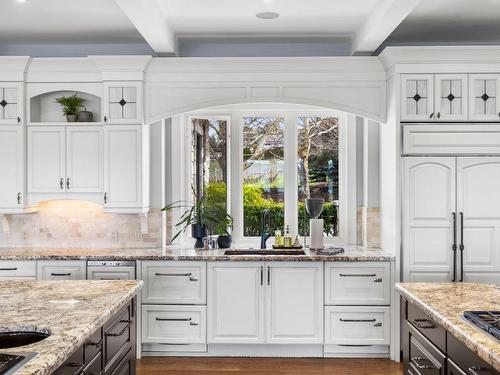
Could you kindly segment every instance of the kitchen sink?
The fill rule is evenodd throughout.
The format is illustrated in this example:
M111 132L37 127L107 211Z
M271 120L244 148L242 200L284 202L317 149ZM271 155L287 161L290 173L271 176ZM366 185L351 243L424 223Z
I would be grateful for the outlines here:
M263 249L259 249L237 250L233 250L225 250L224 255L305 255L304 250L283 250Z
M31 331L9 331L5 332L0 332L0 349L11 348L18 347L35 343L49 337L48 333L37 332Z

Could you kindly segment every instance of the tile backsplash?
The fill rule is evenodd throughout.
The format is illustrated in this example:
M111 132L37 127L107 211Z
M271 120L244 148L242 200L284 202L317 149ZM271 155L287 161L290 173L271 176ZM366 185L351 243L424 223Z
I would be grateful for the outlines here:
M141 220L138 214L114 214L104 213L102 206L82 201L60 200L42 202L37 212L28 214L5 215L7 225L0 226L0 247L90 247L94 248L111 247L154 247L161 246L162 224L162 212L158 209L151 209L148 215L148 233L141 233Z

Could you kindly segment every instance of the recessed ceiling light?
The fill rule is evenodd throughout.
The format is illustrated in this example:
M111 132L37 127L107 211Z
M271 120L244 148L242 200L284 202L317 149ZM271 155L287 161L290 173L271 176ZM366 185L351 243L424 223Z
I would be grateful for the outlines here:
M279 17L280 16L278 13L274 12L262 12L256 14L256 17L260 19L264 19L268 20L271 19L275 19Z
M25 3L29 0L17 0L17 2L21 3Z

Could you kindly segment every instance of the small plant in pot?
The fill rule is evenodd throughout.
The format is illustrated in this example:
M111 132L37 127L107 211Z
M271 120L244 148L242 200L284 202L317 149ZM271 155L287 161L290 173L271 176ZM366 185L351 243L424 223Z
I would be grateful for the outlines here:
M75 94L67 97L61 96L63 97L56 98L56 102L62 106L62 110L67 119L68 122L76 122L79 111L84 105L85 100L77 95L77 92Z
M179 222L175 224L177 232L173 237L172 241L179 237L180 234L185 232L189 228L191 228L191 236L196 239L194 248L203 248L203 238L206 237L208 232L224 233L223 235L231 237L228 228L232 226L232 218L225 211L215 210L211 206L207 204L205 197L198 197L194 193L194 202L186 201L176 201L171 203L161 210L169 212L174 209L184 209Z

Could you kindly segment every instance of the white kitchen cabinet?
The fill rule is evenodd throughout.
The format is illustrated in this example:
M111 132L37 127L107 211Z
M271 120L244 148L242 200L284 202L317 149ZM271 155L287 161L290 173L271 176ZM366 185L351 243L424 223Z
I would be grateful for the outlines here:
M142 305L142 343L148 343L171 344L206 344L206 306L184 306L162 305Z
M343 345L347 346L386 345L390 345L390 307L352 306L325 306L325 345Z
M103 153L102 126L81 126L77 125L65 126L36 126L28 126L28 193L60 193L65 192L78 193L103 192Z
M142 110L143 86L142 82L137 82L132 81L128 82L104 82L104 119L107 124L142 124L143 120Z
M469 119L477 121L500 121L500 74L469 74Z
M28 193L57 193L65 191L66 168L66 139L65 126L34 126L28 127L27 136L28 140L27 145L27 185Z
M104 206L107 208L124 208L141 209L149 204L143 194L143 174L142 135L142 125L117 125L115 126L106 126L104 130Z
M264 307L265 301L264 262L209 262L207 273L208 292L207 301L207 339L208 343L264 343L265 339L264 332L265 327L264 322L265 312Z
M67 152L66 163L66 178L65 185L66 191L71 192L83 193L92 192L103 192L103 134L102 127L98 126L76 126L68 126L66 130L66 148Z
M24 189L24 127L17 125L2 125L0 128L0 176L2 176L2 181L0 185L0 213L5 213L16 212L24 207L25 198Z
M40 280L86 280L86 261L37 261L37 278Z
M142 295L142 304L188 304L190 305L206 303L206 263L189 261L185 262L175 261L143 261L141 267L141 272L145 285Z
M208 343L221 343L318 344L323 343L323 263L273 262L216 262L208 264L208 296L207 300L208 316Z
M453 277L453 253L452 246L454 242L453 236L456 219L455 192L456 160L452 157L412 157L404 159L403 182L403 270L403 280L408 281L451 281Z
M361 262L357 263L349 262L329 262L325 264L325 305L390 305L391 290L390 269L390 262Z
M435 121L439 122L454 121L464 121L468 119L469 100L468 85L468 74L403 74L401 78L401 121L409 121L413 122L422 121Z
M36 279L37 274L37 270L36 261L0 261L0 280L14 280L18 279L23 280Z
M267 262L266 267L267 274L266 289L266 343L273 343L290 344L294 343L303 344L323 344L323 263L315 262Z
M24 97L23 83L19 82L0 82L0 124L17 124L23 122L23 112L24 104L23 95Z
M491 282L500 285L500 197L498 190L500 183L500 157L477 157L473 158L459 157L457 161L457 240L458 248L457 252L458 276L459 280L474 282ZM463 252L459 249L463 243Z
M437 121L463 121L468 119L468 93L467 89L468 85L468 79L467 74L435 74L435 102L434 106L435 116Z
M401 79L402 83L401 92L401 121L428 121L432 119L434 115L434 74L404 74Z

